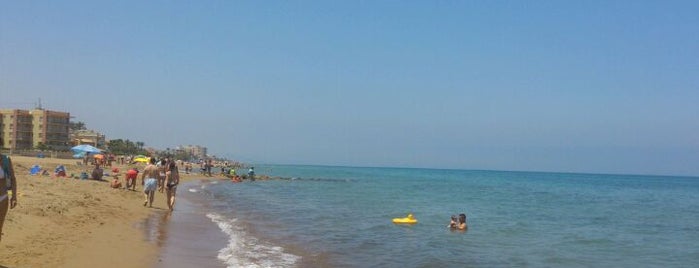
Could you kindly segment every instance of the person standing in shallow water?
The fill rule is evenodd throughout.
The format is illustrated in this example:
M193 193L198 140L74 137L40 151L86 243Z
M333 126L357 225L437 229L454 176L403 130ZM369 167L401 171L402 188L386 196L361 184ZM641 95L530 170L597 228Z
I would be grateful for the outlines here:
M255 177L254 167L250 167L249 171L248 172L248 176L251 181L254 181L255 180L254 175Z
M144 186L144 190L145 200L143 205L145 206L148 204L151 208L154 199L154 195L158 185L157 176L158 178L158 169L155 164L156 163L155 158L151 158L149 164L145 168L142 174L141 179Z
M212 177L212 173L211 172L213 165L213 163L211 159L208 159L205 166L206 170L206 172L207 176Z
M166 202L170 210L170 211L174 210L175 198L177 187L180 178L178 168L175 162L171 161L169 165L168 169L166 173Z

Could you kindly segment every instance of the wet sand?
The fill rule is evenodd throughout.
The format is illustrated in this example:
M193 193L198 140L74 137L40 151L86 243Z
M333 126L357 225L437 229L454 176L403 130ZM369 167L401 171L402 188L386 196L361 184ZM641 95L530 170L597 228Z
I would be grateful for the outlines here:
M158 232L153 238L161 249L156 267L187 267L220 268L226 267L217 257L218 251L228 243L227 238L211 220L207 218L203 209L204 204L198 202L196 197L187 191L188 185L193 185L197 183L190 182L178 187L178 197L174 212L151 216L159 225Z

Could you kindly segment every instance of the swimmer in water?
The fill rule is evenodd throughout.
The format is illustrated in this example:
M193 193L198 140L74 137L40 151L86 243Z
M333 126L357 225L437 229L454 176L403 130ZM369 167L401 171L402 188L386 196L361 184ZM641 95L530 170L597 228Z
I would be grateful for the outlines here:
M451 228L457 228L458 226L458 220L456 215L452 215L451 218L451 220L448 226L446 227Z
M459 214L458 221L457 229L462 230L467 230L468 226L467 228L466 219L466 215L462 213L463 214Z

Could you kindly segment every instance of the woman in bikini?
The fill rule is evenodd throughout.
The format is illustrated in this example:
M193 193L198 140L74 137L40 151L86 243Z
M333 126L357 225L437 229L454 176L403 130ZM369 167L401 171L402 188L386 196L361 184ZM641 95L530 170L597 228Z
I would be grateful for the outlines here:
M15 176L14 171L12 167L11 159L6 155L0 154L0 160L2 164L0 167L0 242L2 239L2 231L5 217L9 209L14 208L17 204L17 185ZM8 191L12 191L12 196L8 198Z
M169 164L165 182L166 184L166 202L171 212L174 208L176 189L180 178L178 168L175 162L171 161Z

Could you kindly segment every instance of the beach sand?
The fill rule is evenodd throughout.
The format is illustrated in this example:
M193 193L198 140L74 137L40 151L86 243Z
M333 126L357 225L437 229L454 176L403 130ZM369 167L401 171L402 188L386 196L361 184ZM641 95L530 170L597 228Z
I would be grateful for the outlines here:
M12 156L18 183L18 206L8 212L3 230L4 235L0 245L0 267L154 267L158 262L159 247L157 243L148 239L146 234L153 231L143 228L158 228L158 225L148 226L142 223L154 214L167 212L164 194L156 193L153 209L142 206L144 198L139 178L136 191L110 188L108 181L81 180L69 178L53 178L49 176L29 175L29 168L36 164L51 171L60 163L66 166L68 175L85 171L89 174L92 167L78 166L76 160ZM122 182L127 166L114 165L120 169ZM183 175L183 181L189 180L193 177ZM142 164L138 170L144 170Z

